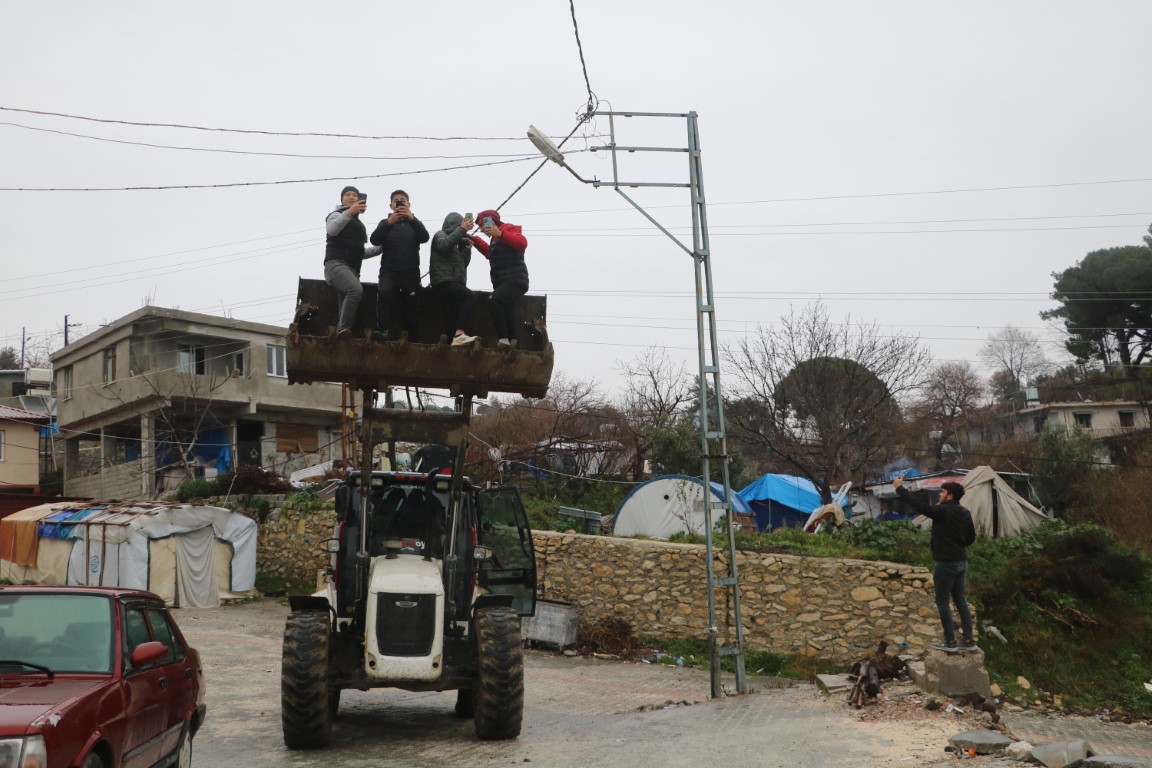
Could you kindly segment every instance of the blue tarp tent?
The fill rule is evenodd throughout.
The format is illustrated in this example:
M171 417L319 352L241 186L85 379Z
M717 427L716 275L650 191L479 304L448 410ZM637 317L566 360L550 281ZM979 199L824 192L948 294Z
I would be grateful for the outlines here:
M813 510L822 505L820 494L812 482L805 478L778 474L766 474L739 492L739 496L746 502L755 515L758 530L765 531L783 527L803 527Z

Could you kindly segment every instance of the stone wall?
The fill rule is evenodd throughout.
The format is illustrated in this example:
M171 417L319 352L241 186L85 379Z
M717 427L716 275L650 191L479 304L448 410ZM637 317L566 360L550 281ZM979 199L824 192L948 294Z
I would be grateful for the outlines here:
M142 490L142 471L139 459L104 467L101 471L98 465L92 474L68 478L67 483L67 492L69 496L93 498L97 500L128 499L140 498Z
M737 553L745 648L817 657L848 664L873 651L880 640L916 653L941 634L932 591L931 573L925 568L891 563L777 554ZM638 636L707 638L706 558L703 545L677 544L656 541L545 532L535 532L539 576L545 597L579 605L583 625L611 617L627 620ZM720 626L721 639L731 643L732 626ZM718 617L729 615L722 605L717 606Z
M888 640L895 650L922 651L940 632L932 591L931 573L923 568L891 563L777 554L738 553L745 649L809 656L848 664L874 651L879 640ZM542 596L578 605L583 626L608 618L624 619L639 637L707 638L707 601L704 546L588 535L534 532ZM297 509L283 504L259 528L258 569L264 573L310 583L329 560L318 544L333 534L334 514L331 509ZM731 642L732 626L720 626L721 640ZM718 617L730 614L719 604Z

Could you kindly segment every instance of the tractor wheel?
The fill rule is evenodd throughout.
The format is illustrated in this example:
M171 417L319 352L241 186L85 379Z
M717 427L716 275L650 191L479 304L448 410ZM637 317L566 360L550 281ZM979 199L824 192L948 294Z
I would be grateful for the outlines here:
M458 689L455 707L455 715L460 718L472 718L474 713L473 692L471 689Z
M522 644L519 615L509 607L495 606L478 609L475 613L473 624L476 654L476 675L473 687L473 714L476 735L482 740L501 740L515 738L520 734L523 714L524 684Z
M329 618L327 614L316 612L293 612L287 619L283 641L281 697L283 740L289 749L313 748L327 746L331 735L333 710L328 684L329 660Z

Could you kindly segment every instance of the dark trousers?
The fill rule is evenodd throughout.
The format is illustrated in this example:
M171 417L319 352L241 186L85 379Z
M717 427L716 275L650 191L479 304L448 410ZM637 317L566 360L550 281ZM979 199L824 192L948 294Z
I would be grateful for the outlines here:
M448 281L435 284L431 287L440 302L446 309L443 326L449 336L453 335L457 328L468 332L467 323L478 299L477 295L463 284L455 281Z
M529 286L525 283L515 282L506 282L495 287L491 294L490 309L498 338L515 339L515 309L518 299L527 292Z
M390 332L393 338L398 338L401 331L407 331L410 340L415 341L419 330L419 313L420 279L419 274L381 272L379 278L376 312L377 331Z
M954 603L961 619L962 640L967 641L973 640L973 620L966 599L966 581L967 561L954 561L952 562L936 562L934 572L935 598L943 630L945 641L952 642L956 640L955 627L950 603Z

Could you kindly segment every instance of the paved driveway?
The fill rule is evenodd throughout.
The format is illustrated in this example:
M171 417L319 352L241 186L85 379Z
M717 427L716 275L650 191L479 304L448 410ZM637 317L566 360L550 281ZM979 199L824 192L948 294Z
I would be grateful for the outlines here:
M807 685L708 702L709 680L706 671L562 656L536 651L526 653L526 716L521 738L506 742L477 741L470 722L453 716L455 693L415 693L386 689L344 692L331 748L290 753L282 744L279 706L280 637L287 608L268 600L244 605L176 611L177 621L204 658L209 716L195 743L195 768L286 766L485 766L532 762L552 768L570 768L725 765L765 767L916 766L941 760L947 736L967 727L951 719L889 723L864 721L838 696L833 701Z

